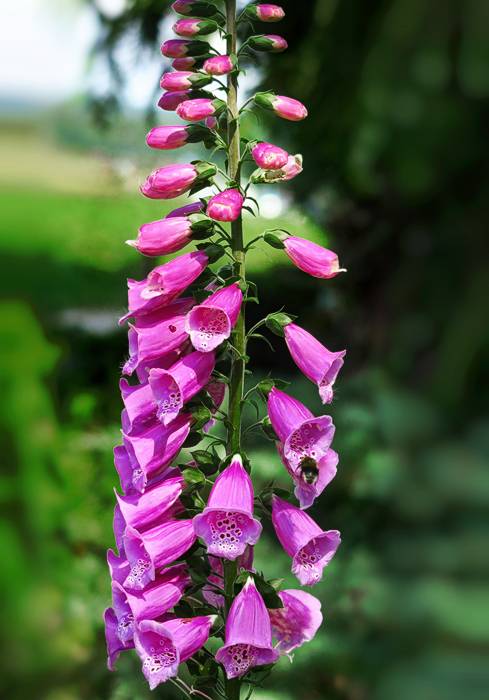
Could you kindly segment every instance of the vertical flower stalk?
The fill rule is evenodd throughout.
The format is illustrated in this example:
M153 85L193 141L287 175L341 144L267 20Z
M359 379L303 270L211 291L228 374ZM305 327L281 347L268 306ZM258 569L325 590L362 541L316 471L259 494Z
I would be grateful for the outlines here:
M178 38L163 42L162 54L172 60L173 71L164 72L160 105L185 123L157 126L147 135L147 146L164 153L199 143L212 152L214 161L200 160L174 164L164 161L139 187L142 195L153 201L196 196L202 189L216 186L211 195L180 205L164 218L142 224L136 238L126 241L141 254L151 257L178 253L154 267L143 280L128 280L128 311L119 322L128 322L128 357L122 365L122 443L114 449L114 463L123 493L117 492L113 523L117 550L107 554L113 605L105 613L108 665L112 671L120 654L130 649L140 657L142 671L151 689L170 680L188 696L240 700L258 683L263 665L273 665L282 653L287 655L313 638L323 619L319 601L304 591L284 590L253 569L253 551L260 546L263 518L271 519L279 543L291 559L291 569L302 585L317 585L341 542L338 530L325 530L305 512L336 475L339 458L331 446L335 430L331 415L316 416L292 395L280 391L281 382L271 379L245 389L249 339L264 337L256 332L262 326L284 339L294 363L317 387L323 403L329 404L346 351L332 352L283 312L268 315L247 332L245 321L246 303L256 299L255 284L246 280L245 254L264 242L281 250L300 271L326 282L342 271L335 253L285 230L273 229L245 244L242 213L249 209L249 187L288 181L302 173L302 156L258 139L240 139L240 119L245 110L265 109L273 116L297 123L307 117L307 108L296 99L271 92L259 92L239 107L238 78L246 62L262 52L279 53L287 49L287 41L277 34L251 35L238 47L237 36L240 23L255 31L254 22L278 22L286 14L278 4L250 3L237 15L237 0L226 0L221 6L206 0L176 0L171 7L182 16L172 27ZM262 419L256 423L277 446L276 464L284 463L283 478L289 481L288 495L272 486L259 493L252 477L246 446L248 430L242 431L242 411L250 396ZM215 33L226 39L226 55L219 55L209 42ZM215 655L206 646L209 636L220 640ZM186 660L191 680L179 678L180 666ZM222 421L227 436L212 433L213 424ZM232 263L217 269L214 264L225 253ZM179 455L183 448L192 448L192 461ZM197 250L178 254L184 247L194 244Z

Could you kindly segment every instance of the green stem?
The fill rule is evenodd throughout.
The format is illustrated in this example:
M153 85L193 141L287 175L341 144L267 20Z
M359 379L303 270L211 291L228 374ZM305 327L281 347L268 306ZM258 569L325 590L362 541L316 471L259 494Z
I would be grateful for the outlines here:
M227 452L231 455L241 451L241 419L242 401L244 390L246 333L243 304L241 312L233 331L232 342L237 352L232 354L229 386ZM238 94L238 72L228 74L227 85L228 178L240 186L240 140ZM240 216L231 226L231 248L234 261L234 271L243 284L245 280L245 256L243 238L242 217ZM236 0L226 0L227 55L236 55L237 41L236 14ZM234 583L237 573L237 562L224 561L224 583L226 607L226 619L234 597ZM240 700L241 690L241 683L239 679L230 680L225 678L226 700Z

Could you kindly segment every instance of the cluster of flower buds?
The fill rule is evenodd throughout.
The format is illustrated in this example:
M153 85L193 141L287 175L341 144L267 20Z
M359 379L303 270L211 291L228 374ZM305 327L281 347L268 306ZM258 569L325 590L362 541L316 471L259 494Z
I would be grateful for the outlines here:
M139 190L149 199L171 199L216 185L216 194L182 205L163 218L142 225L135 239L126 242L148 257L174 254L196 241L197 248L156 266L141 280L128 279L128 310L119 323L128 322L128 357L122 369L122 441L113 451L122 494L117 492L113 526L117 552L109 550L107 559L112 583L112 606L105 611L108 664L112 670L121 651L135 649L151 689L178 675L180 664L186 661L214 684L221 669L225 679L252 678L253 668L271 664L313 638L322 622L320 601L302 590L281 590L253 569L253 553L263 531L260 516L270 515L278 540L291 560L291 570L302 587L316 585L341 542L338 530L324 530L305 512L335 477L339 457L331 447L335 430L331 416L315 416L306 406L279 389L272 379L255 387L267 404L268 416L261 422L264 432L274 440L299 505L272 487L256 495L246 454L219 453L220 437L205 448L192 451L192 462L178 463L180 450L198 445L218 419L228 426L231 418L221 411L229 379L215 368L217 363L242 361L246 356L231 344L250 288L234 266L214 271L212 264L225 253L232 256L231 237L222 224L240 221L248 196L236 174L219 183L223 171L211 162L199 160L162 166L149 175ZM148 147L168 151L199 142L230 154L225 128L236 118L229 114L229 103L204 90L221 76L235 77L246 51L219 56L204 38L218 31L225 35L224 16L212 1L176 0L171 8L182 16L172 27L179 38L165 41L160 50L172 61L173 71L162 75L160 107L173 112L188 124L157 126L146 137ZM317 386L323 403L332 403L334 383L343 364L345 351L331 352L284 313L275 313L260 322L284 339L295 365ZM335 253L280 229L263 233L261 240L283 251L299 269L314 277L330 279L342 271ZM252 161L257 169L249 175L249 185L291 180L302 172L302 159L269 142L248 141L240 166ZM253 103L289 121L301 121L308 112L298 100L268 92L256 93ZM275 4L252 3L245 8L237 22L277 22L285 16L282 8ZM272 34L250 36L241 49L275 52L287 49L286 39ZM218 640L215 656L204 647L211 635Z

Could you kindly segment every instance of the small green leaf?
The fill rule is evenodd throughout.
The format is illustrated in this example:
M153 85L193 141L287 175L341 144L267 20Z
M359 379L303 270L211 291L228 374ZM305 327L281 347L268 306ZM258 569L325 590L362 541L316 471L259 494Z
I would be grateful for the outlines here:
M184 469L182 473L186 484L192 485L205 482L205 474L199 469L195 467L189 467Z

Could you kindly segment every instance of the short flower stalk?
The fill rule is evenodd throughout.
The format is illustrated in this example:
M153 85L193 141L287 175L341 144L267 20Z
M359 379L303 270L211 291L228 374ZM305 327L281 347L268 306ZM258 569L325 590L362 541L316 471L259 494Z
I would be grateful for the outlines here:
M178 14L172 28L176 37L165 41L160 50L169 63L161 81L160 108L174 113L175 123L153 127L146 137L147 146L161 152L187 152L189 144L200 144L213 154L207 159L161 165L140 185L141 194L151 200L187 198L163 218L145 222L126 242L146 257L173 256L157 263L143 279L128 280L128 309L119 322L128 326L128 356L122 366L121 443L114 448L114 463L121 484L115 495L114 536L117 549L107 554L112 604L104 613L109 670L115 670L120 653L136 653L150 690L171 681L188 697L228 700L249 699L267 669L314 638L323 620L320 600L301 588L319 585L340 544L340 533L306 513L337 474L339 457L332 446L336 429L329 411L346 350L331 350L282 310L246 328L246 305L257 298L256 285L246 277L246 257L257 245L278 248L298 270L326 285L342 271L336 253L286 230L270 229L247 243L243 218L252 207L251 187L288 182L302 173L303 159L274 143L242 138L240 123L246 110L267 110L271 116L298 123L307 117L307 108L295 98L260 91L243 104L239 92L239 76L249 62L264 53L279 54L287 49L287 40L277 33L260 33L260 24L280 22L285 13L280 5L252 2L238 14L235 1L176 0L171 7ZM284 392L282 381L270 378L254 386L245 385L250 364L249 341L263 328L281 337L294 365L315 385L327 413L317 416L294 396L294 386ZM243 430L243 409L250 402L262 413L255 427L262 427L263 438L275 442L277 482L263 489L256 481L247 451L250 426ZM254 569L254 552L259 552L266 518L288 558L299 588L285 588ZM218 33L227 41L223 56L211 44ZM250 35L238 46L238 27L250 28ZM226 436L213 427L221 422ZM190 449L191 459L180 452Z

